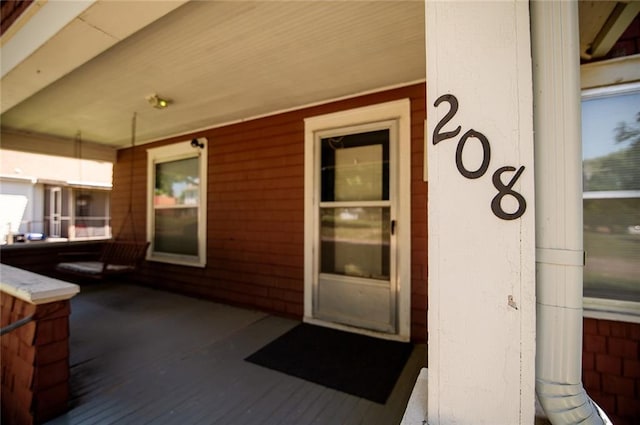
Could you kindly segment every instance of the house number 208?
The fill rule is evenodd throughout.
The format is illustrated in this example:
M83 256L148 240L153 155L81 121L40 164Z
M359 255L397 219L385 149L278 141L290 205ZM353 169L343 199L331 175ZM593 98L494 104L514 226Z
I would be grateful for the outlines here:
M496 217L506 220L513 220L522 216L526 209L526 201L522 195L512 189L526 167L521 166L517 169L511 166L504 166L499 168L493 173L492 180L494 186L498 192L491 202L491 208ZM457 168L461 175L469 179L476 179L482 177L487 171L490 165L491 153L490 141L483 133L470 129L460 137L457 145L455 161ZM434 107L438 107L441 103L445 102L449 104L449 110L441 120L435 126L431 142L436 145L442 141L456 137L462 131L460 126L451 131L443 131L443 127L456 115L459 106L457 98L451 94L446 94L439 97L434 103ZM463 162L463 151L466 144L471 138L478 140L481 144L483 153L482 162L478 168L470 171ZM508 212L503 209L501 203L504 196L512 196L519 206L515 212ZM502 173L516 171L506 186L502 181Z

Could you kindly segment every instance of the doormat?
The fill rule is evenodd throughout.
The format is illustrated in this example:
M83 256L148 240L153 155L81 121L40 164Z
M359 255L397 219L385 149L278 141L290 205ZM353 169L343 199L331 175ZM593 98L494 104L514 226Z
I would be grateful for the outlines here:
M245 359L246 361L356 396L370 400L381 404L385 403L413 349L413 344L375 338L371 337L302 323Z

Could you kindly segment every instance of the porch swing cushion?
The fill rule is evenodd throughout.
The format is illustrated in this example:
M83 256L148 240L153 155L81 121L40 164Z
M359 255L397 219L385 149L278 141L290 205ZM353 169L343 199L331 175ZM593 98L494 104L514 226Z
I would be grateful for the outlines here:
M105 243L99 258L87 258L80 253L75 253L76 260L72 261L65 261L57 264L56 269L61 272L99 279L108 275L128 273L133 272L144 258L150 242L138 242L130 241L116 240Z
M123 273L136 270L134 266L128 265L106 264L100 261L80 261L76 262L65 262L57 264L57 269L61 271L66 271L72 273L90 276L97 276L105 273Z

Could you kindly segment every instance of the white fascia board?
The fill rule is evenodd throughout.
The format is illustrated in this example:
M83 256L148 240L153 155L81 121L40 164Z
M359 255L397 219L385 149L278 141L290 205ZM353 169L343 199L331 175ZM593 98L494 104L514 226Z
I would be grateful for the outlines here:
M71 180L66 182L68 186L76 188L98 189L102 189L107 190L112 189L112 185L104 183L88 181L71 181Z
M79 1L56 1L38 2L34 6L41 8L18 32L5 43L3 39L1 54L2 62L1 76L3 77L37 50L95 2L97 0L81 0Z
M13 175L5 174L0 173L0 182L4 181L21 182L25 182L31 184L36 184L39 180L34 176Z
M57 1L37 2L34 6L41 7L24 24L19 30L13 32L6 40L2 38L1 60L2 64L1 71L3 91L0 110L5 112L33 94L56 81L144 27L159 19L183 4L187 0L126 2L98 0L80 0L78 1Z
M609 86L626 84L640 81L640 54L623 57L603 61L586 64L580 66L581 80L581 87L583 90Z

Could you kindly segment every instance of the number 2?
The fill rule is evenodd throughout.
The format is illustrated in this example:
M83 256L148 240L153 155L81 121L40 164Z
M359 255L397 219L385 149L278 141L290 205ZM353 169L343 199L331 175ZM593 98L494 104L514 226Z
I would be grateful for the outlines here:
M459 125L455 130L447 132L441 133L442 128L454 117L458 110L458 100L454 95L446 94L439 97L434 103L434 107L438 107L441 102L448 102L450 106L449 110L436 126L433 133L432 143L435 145L444 140L457 136L462 129Z

